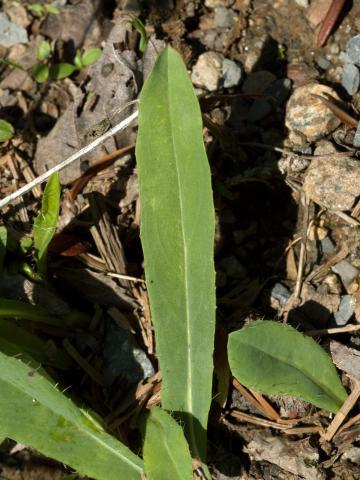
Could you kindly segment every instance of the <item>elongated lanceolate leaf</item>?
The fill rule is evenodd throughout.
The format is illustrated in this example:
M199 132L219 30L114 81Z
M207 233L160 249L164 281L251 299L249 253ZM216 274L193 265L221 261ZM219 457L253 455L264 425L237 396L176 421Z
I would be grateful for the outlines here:
M47 324L61 327L64 326L64 320L58 317L49 315L45 309L37 305L33 305L23 301L7 299L0 297L0 318L12 318L28 320Z
M192 460L187 442L186 442L182 428L167 412L158 407L153 407L150 411L146 419L145 425L143 454L146 473L148 480L192 480Z
M161 52L140 96L139 117L139 128L136 149L140 186L141 212L141 238L144 254L146 279L155 331L157 351L163 378L161 398L163 408L181 414L187 438L194 455L205 458L207 421L211 398L215 315L215 281L213 259L214 231L214 213L210 173L202 137L202 123L200 109L184 64L180 56L170 47Z
M46 273L46 258L47 248L53 236L54 236L59 215L60 201L60 189L59 174L55 172L50 178L46 186L43 197L41 211L35 221L33 230L34 238L34 245L37 257L37 264L39 273L43 275Z
M33 447L42 453L69 465L81 473L97 480L140 480L143 468L142 461L125 446L102 430L96 422L91 421L89 415L85 415L80 409L63 394L57 390L56 386L31 367L24 364L21 360L0 354L0 437L9 437L19 442Z
M71 367L72 361L68 354L63 350L51 345L47 341L42 338L40 338L15 324L14 321L1 318L0 321L0 351L8 355L22 357L26 355L30 355L35 360L44 365L49 365L63 370L67 370Z
M240 330L229 335L228 352L231 371L238 381L250 388L266 394L280 394L291 395L308 401L319 407L333 412L337 411L346 398L346 392L339 379L335 368L326 352L311 338L305 336L290 326L270 321L257 321Z

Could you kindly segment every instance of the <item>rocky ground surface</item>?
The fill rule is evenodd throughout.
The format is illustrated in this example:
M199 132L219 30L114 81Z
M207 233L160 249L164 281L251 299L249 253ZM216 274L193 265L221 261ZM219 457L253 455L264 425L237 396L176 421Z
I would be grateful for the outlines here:
M6 196L78 150L107 128L128 115L159 48L168 43L179 51L187 65L203 111L205 140L212 173L217 222L216 253L218 324L225 334L257 318L283 320L316 337L329 352L349 392L360 378L360 288L360 169L358 161L360 96L360 2L346 2L327 40L321 40L321 29L332 2L328 0L163 0L141 1L55 0L56 13L36 12L35 2L3 0L0 18L0 57L7 60L0 64L0 118L12 123L15 132L10 140L0 143L0 197ZM50 268L53 282L51 289L36 286L21 274L3 274L0 280L0 297L29 299L60 315L78 307L94 314L91 329L71 338L80 355L103 375L105 389L80 364L64 382L102 416L131 443L133 434L124 419L129 410L129 393L145 383L154 385L147 393L149 403L158 401L157 391L159 383L146 292L142 284L106 276L107 271L143 277L142 256L139 238L138 186L133 148L137 128L130 127L63 171L60 177L64 188L59 233L51 247ZM360 478L359 405L356 400L343 425L329 440L320 435L329 427L332 417L295 398L268 398L280 418L294 421L291 426L277 423L258 400L234 381L220 413L214 411L210 421L209 464L214 479L338 479ZM59 479L66 473L63 467L8 439L0 447L0 479ZM43 40L51 41L51 63L72 62L76 51L102 46L102 56L93 64L59 80L35 81L34 66L46 63L38 57L38 48ZM2 209L2 221L16 239L27 235L39 210L41 192L39 188ZM132 14L141 18L151 39L144 57L139 54L139 35L131 26ZM66 337L66 332L57 332L52 341ZM90 167L93 173L84 181L84 173ZM118 150L116 159L110 159L111 153Z

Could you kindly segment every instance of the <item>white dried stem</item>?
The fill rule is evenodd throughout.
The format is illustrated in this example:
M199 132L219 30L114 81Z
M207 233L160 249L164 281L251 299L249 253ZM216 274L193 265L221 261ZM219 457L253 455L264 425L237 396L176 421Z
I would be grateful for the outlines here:
M138 111L136 111L109 130L104 134L96 139L94 141L49 170L24 186L9 195L0 201L0 208L5 206L17 198L28 192L45 181L54 173L62 170L85 154L94 149L108 138L123 130L130 125L132 121L136 119L138 115Z

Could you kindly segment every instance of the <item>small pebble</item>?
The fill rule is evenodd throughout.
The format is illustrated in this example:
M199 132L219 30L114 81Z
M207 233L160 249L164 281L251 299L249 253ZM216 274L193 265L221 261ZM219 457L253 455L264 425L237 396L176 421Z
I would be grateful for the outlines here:
M333 242L329 237L325 237L324 239L320 240L321 250L323 254L323 255L328 256L332 255L336 252L336 248L334 243Z
M250 74L245 81L243 87L243 93L249 95L259 95L263 94L268 86L276 80L276 77L270 72L266 70L262 70Z
M240 82L242 77L242 71L240 66L235 62L226 58L223 61L222 71L222 75L223 83L224 88L229 88L237 86Z
M234 3L233 0L205 0L205 5L207 8L214 9L218 7L226 7L230 6Z
M329 95L336 100L340 99L334 90L327 86L315 83L311 83L297 87L292 94L287 104L286 113L286 118L285 122L288 129L292 132L304 135L306 139L310 142L316 141L332 132L341 122L320 99L312 96L313 93L325 97Z
M351 209L360 193L360 174L359 161L350 158L331 156L331 154L327 157L313 159L306 173L303 186L305 192L314 202L331 210L346 211Z
M223 7L219 7L215 9L214 24L214 28L229 28L233 26L236 21L237 16L233 10Z
M196 63L193 68L191 77L194 85L198 87L207 89L209 91L215 91L219 87L220 83L223 73L223 62L224 58L221 54L214 52L207 52L200 55Z
M360 66L360 34L358 34L350 39L347 44L346 46L346 50L345 51L348 56L350 59L350 61L356 65Z
M305 63L295 62L297 63L290 63L287 67L287 77L293 81L297 85L304 84L314 80L319 76L319 72L314 68L309 66Z
M345 89L349 95L353 95L358 91L360 82L360 75L359 70L355 65L351 64L345 64L342 74L342 85Z
M341 279L342 282L345 287L350 284L359 276L360 272L359 270L352 265L348 261L344 260L342 260L331 268L333 272L337 274Z
M281 105L289 95L291 87L291 80L287 79L279 79L274 81L267 87L263 93L266 98L260 98L255 100L251 106L247 115L248 122L254 123L261 120L267 115L275 108Z
M355 303L352 295L346 295L342 296L338 311L334 314L334 324L337 326L342 326L346 325L351 318L354 313Z
M110 384L119 376L125 378L132 386L140 381L153 375L154 371L152 364L144 351L137 345L131 332L120 327L109 319L106 323L106 329L103 349L104 361L104 374L106 381Z
M272 288L270 294L272 299L274 299L281 305L279 306L283 306L287 303L291 296L290 292L285 286L278 282Z
M10 47L16 45L20 43L24 43L28 42L28 38L26 30L22 27L15 24L9 21L8 17L4 14L0 12L0 45L4 47Z
M322 57L317 58L316 62L319 67L323 70L327 70L330 67L331 63L326 57L320 56Z
M228 256L230 257L225 257L220 261L220 265L221 267L225 272L227 276L234 278L245 278L247 274L247 272L245 268L235 256Z
M360 123L359 121L354 137L353 142L353 146L357 148L359 148L360 146Z
M308 8L309 4L309 0L295 0L295 3L299 6L303 8Z

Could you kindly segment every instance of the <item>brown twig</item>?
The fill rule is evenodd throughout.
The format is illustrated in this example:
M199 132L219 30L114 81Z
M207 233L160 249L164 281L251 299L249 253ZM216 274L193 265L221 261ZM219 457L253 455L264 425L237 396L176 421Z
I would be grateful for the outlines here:
M132 150L135 146L135 144L130 144L111 153L103 157L98 161L91 165L87 171L74 182L70 191L70 198L73 202L81 191L82 191L87 184L96 174L112 165L117 158L127 153Z
M347 398L329 426L326 432L322 437L324 441L331 441L331 440L345 419L349 412L353 407L358 400L360 395L360 382L354 379L354 387L351 393Z
M316 98L322 101L342 122L353 128L357 128L358 124L358 121L345 111L334 103L328 99L316 94L311 94L311 96Z
M345 0L333 0L324 20L317 36L316 43L316 48L322 47L325 43L334 27L339 16L345 4Z
M16 199L44 182L54 173L62 170L81 157L95 148L107 139L128 127L138 116L138 111L133 112L133 113L113 127L108 131L86 146L62 162L36 178L35 179L6 197L0 200L0 209Z
M238 411L239 410L231 410L230 415L240 421L243 421L262 426L266 427L270 427L281 430L286 430L290 429L288 424L283 424L268 420ZM299 422L295 420L292 425L295 425Z
M305 331L304 333L308 336L324 336L334 334L345 333L349 333L360 330L360 325L347 325L343 327L338 327L326 329L321 329Z

